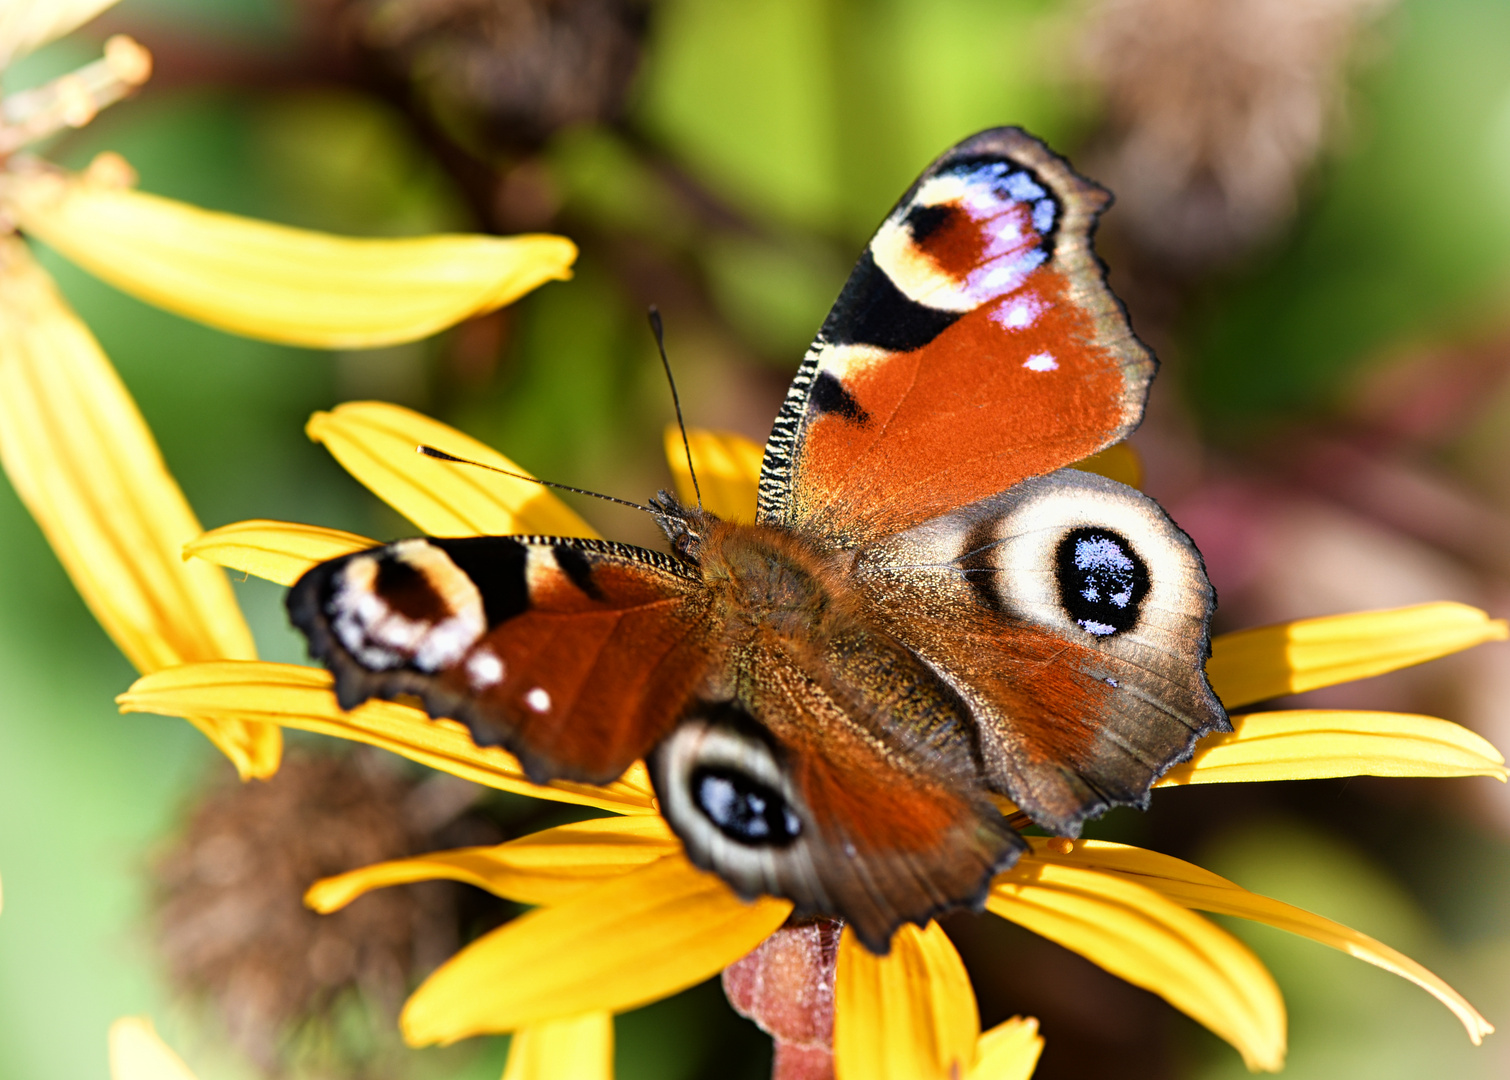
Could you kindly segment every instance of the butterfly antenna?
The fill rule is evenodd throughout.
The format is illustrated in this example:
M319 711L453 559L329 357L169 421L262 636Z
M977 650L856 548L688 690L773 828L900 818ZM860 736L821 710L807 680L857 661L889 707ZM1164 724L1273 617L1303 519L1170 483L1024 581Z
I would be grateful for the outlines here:
M689 473L696 497L699 511L702 508L700 489L695 473L687 430L684 423L677 390L664 343L664 331L662 319L658 309L655 305L650 305L648 310L649 322L657 343L660 356L670 388L678 425L684 446Z
M601 493L540 479L473 460L456 456L428 445L421 444L416 446L416 451L421 455L447 462L473 466L517 479L556 489L596 498L639 510L660 517L657 511L647 506Z

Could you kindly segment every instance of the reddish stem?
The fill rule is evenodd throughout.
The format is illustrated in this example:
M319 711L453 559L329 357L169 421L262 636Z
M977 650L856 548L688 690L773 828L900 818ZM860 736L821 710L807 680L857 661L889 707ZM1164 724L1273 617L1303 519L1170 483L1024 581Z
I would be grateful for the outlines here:
M722 975L725 994L733 1007L773 1037L775 1048L772 1080L834 1080L832 1049L835 974L841 923L831 920L819 920L782 927L747 956L726 968Z

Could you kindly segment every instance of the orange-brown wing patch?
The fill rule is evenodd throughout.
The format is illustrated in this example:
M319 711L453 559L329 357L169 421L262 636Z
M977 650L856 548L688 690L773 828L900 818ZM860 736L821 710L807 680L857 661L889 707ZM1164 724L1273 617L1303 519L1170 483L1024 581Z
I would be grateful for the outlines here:
M839 917L849 922L872 952L885 952L893 932L905 921L920 924L951 909L980 905L992 876L1012 864L1025 846L974 782L935 769L936 762L881 739L859 719L848 716L815 683L775 655L767 655L755 676L761 684L747 702L700 705L655 752L650 764L662 810L696 864L718 873L745 895L770 894L791 898L800 913Z
M604 776L616 777L669 731L702 678L710 655L706 629L684 597L641 597L643 581L621 594L605 581L601 598L559 597L566 602L558 610L548 600L491 631L477 644L475 656L497 655L506 667L504 679L478 693L469 683L465 664L447 673L444 680L460 695L476 694L467 710L474 732L493 732L517 748L522 760L556 776L600 782Z
M467 723L479 744L501 744L517 754L531 778L605 782L618 776L675 725L707 670L711 647L697 584L663 556L621 545L575 539L484 537L453 540L411 540L321 564L294 586L288 603L295 622L309 637L312 654L332 668L343 708L371 697L417 696L434 717L454 717Z
M761 483L760 519L816 532L846 546L859 546L1082 458L1126 436L1139 422L1155 362L1134 336L1091 249L1091 231L1108 197L1035 140L1015 129L996 129L966 141L939 158L909 191L874 236L800 369L768 442Z
M1122 424L1124 380L1113 358L1096 343L1087 313L1063 302L1070 285L1060 274L1039 270L1027 294L980 307L962 317L922 349L849 364L842 384L866 421L858 423L838 410L814 416L806 429L793 496L805 509L803 526L850 542L890 534L1096 452ZM1016 330L1002 326L1001 310L1015 303L1042 309L1033 324Z

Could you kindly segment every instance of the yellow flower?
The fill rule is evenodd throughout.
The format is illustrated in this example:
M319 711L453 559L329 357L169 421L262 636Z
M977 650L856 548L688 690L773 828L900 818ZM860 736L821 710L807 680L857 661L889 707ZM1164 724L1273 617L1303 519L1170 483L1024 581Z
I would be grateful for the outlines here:
M619 815L552 829L494 847L463 849L371 866L313 884L306 899L315 910L332 911L372 888L439 877L467 882L536 908L469 945L433 974L409 999L400 1022L412 1044L445 1043L485 1032L528 1031L520 1046L540 1045L551 1026L624 1011L703 981L750 951L785 921L792 905L775 897L744 904L719 879L694 868L660 815L642 764L611 785L531 784L510 754L474 746L462 726L396 703L372 701L346 714L336 706L325 671L241 660L188 664L144 677L118 700L123 710L193 716L208 713L314 731L380 746L494 788L603 808ZM1245 945L1196 912L1210 911L1268 923L1343 951L1415 982L1454 1011L1475 1043L1493 1029L1458 993L1420 965L1357 931L1241 887L1193 865L1152 851L1104 842L1032 837L1030 852L992 885L987 908L1158 994L1234 1045L1253 1069L1281 1068L1287 1043L1284 1003L1270 975ZM1026 1025L979 1034L973 992L949 940L933 925L899 931L888 957L874 957L844 933L838 959L834 1045L838 1076L855 1078L1027 1075L1040 1043ZM1159 781L1166 785L1361 775L1507 777L1503 758L1489 743L1458 725L1431 717L1329 710L1290 710L1233 715L1234 733L1203 740L1194 758ZM518 471L507 459L424 417L391 405L355 402L316 416L306 430L424 532L538 532L585 527L536 485L467 471L412 452L423 441ZM1467 606L1445 603L1289 623L1218 637L1208 669L1217 692L1230 707L1379 673L1508 636L1506 624ZM309 526L253 520L206 533L187 548L200 558L289 584L317 561L373 544L372 540ZM706 502L749 519L760 448L736 436L694 431L690 436ZM687 478L678 440L668 457L685 489Z
M591 1014L540 1025L515 1035L503 1080L612 1080L612 1028L609 1014ZM114 1021L109 1030L110 1080L196 1080L195 1074L159 1036L149 1017L124 1017ZM1026 1080L1027 1073L992 1073L989 1080ZM1025 1035L1015 1030L1007 1033L1019 1041L1034 1034L1030 1029Z
M0 461L93 613L139 671L148 673L191 662L256 659L253 639L222 571L200 560L184 561L183 546L202 532L129 394L98 344L13 229L45 243L128 293L190 318L253 337L318 347L368 346L415 339L508 302L547 280L568 277L576 248L561 237L438 236L373 240L338 237L222 214L129 190L132 169L116 155L104 154L82 175L72 175L35 158L8 155L32 141L88 122L98 110L134 91L151 73L151 56L132 40L118 35L106 43L103 59L37 88L8 95L0 139ZM0 9L0 65L71 29L110 5L100 0L19 0ZM243 778L271 776L281 757L280 727L208 711L187 715L230 758Z
M112 1024L109 1031L109 1055L111 1080L197 1080L183 1060L158 1036L150 1019L145 1017L123 1017Z

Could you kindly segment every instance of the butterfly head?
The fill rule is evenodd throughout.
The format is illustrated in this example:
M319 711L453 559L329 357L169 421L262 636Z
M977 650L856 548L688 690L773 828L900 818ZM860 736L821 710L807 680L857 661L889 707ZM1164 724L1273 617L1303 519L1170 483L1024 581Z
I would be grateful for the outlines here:
M702 542L711 525L719 520L716 516L701 508L683 505L670 491L660 490L649 502L653 515L670 542L673 553L682 561L700 566Z

